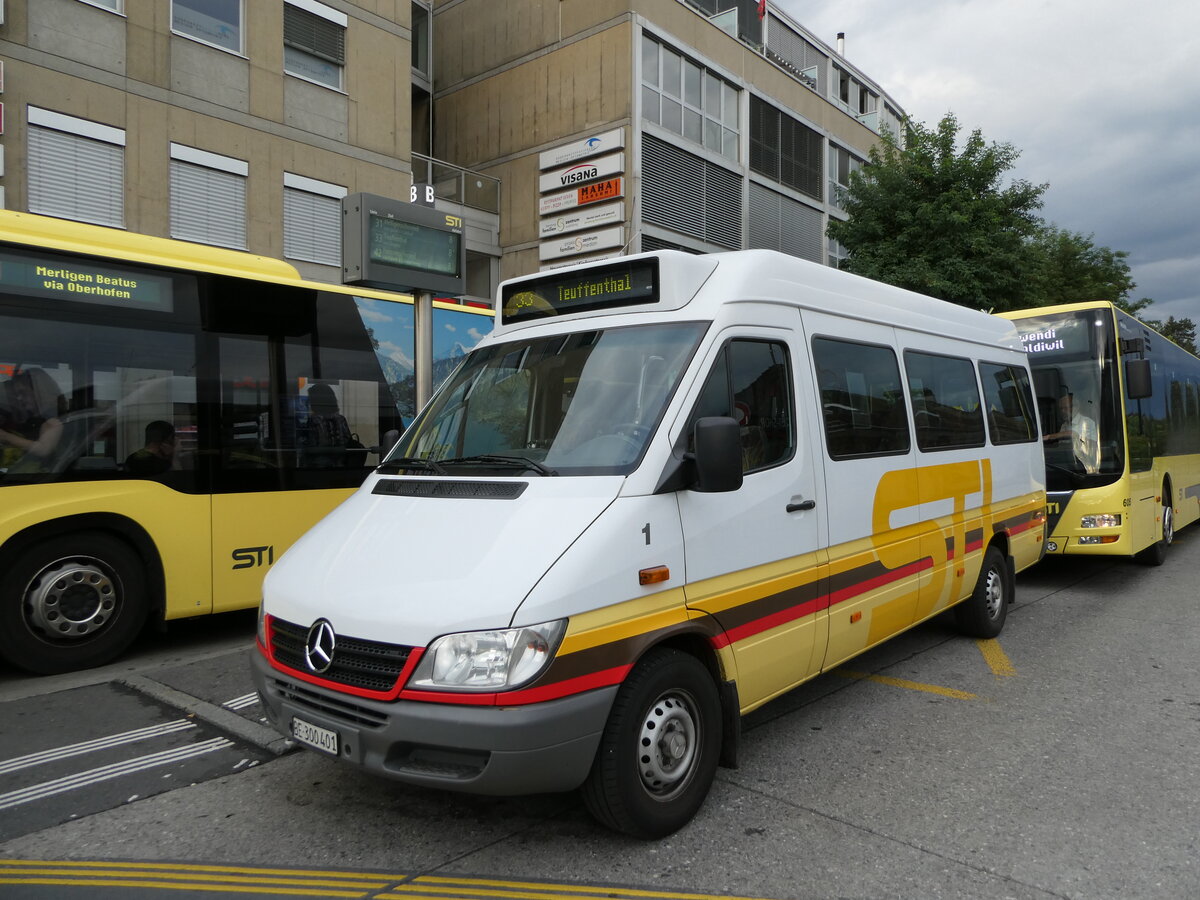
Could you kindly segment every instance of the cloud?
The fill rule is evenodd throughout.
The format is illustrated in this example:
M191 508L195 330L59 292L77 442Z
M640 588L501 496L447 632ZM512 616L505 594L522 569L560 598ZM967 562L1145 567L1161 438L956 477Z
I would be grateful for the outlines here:
M979 128L986 140L1012 144L1021 154L1013 175L1034 183L1048 183L1043 216L1058 227L1093 235L1097 244L1128 252L1137 296L1152 297L1151 317L1186 316L1200 323L1200 214L1200 169L1194 161L1200 141L1200 65L1200 5L1158 0L1130 4L1121 0L930 0L906 5L889 0L776 0L777 5L833 48L839 31L846 33L845 56L917 120L931 127L952 110L966 133Z

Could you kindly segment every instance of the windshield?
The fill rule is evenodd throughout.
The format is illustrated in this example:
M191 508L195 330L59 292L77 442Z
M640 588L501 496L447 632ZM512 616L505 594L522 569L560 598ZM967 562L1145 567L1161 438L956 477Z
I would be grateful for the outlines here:
M703 323L670 323L578 332L499 343L473 351L383 462L384 467L421 474L558 475L628 474L638 462L707 326Z
M1117 389L1113 319L1109 309L1095 309L1026 318L1016 321L1031 364L1045 450L1048 491L1063 491L1112 483L1124 470L1123 418Z

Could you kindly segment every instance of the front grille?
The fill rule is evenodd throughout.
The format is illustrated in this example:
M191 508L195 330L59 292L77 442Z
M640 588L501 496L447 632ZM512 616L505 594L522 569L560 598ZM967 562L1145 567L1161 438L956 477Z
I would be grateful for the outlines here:
M294 705L306 708L354 726L363 727L381 727L387 723L387 716L372 709L347 700L328 696L297 682L275 677L271 682L281 698L290 702Z
M395 686L413 648L409 647L337 635L332 664L320 677L333 683L361 689L383 692L391 691ZM305 647L309 628L279 619L272 619L272 648L275 660L284 665L300 671L310 671L305 658Z

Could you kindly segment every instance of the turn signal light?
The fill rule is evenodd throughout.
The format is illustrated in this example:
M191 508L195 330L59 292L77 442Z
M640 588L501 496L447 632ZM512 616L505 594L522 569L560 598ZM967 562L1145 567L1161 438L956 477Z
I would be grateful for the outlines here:
M639 585L647 585L669 581L670 577L669 567L665 566L656 566L650 568L639 570Z

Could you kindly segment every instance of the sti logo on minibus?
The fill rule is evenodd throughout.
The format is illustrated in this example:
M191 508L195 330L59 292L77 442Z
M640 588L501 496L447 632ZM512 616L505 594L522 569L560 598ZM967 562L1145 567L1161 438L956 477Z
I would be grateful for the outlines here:
M233 550L231 556L235 563L231 570L259 567L265 565L271 565L274 561L274 546L263 546L261 547L240 548Z

